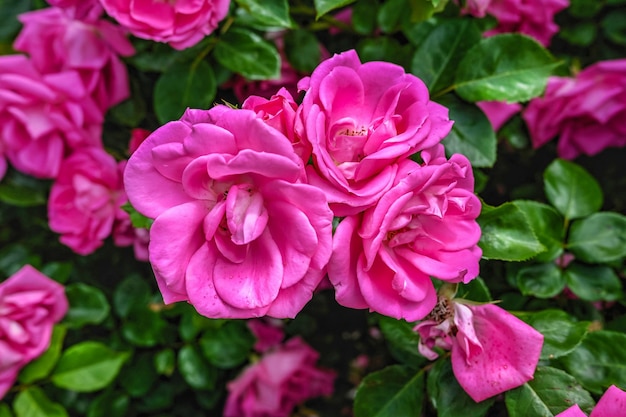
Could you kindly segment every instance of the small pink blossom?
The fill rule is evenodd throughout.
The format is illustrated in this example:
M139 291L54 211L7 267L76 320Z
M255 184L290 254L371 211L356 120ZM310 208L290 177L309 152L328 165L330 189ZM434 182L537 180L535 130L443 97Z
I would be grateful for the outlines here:
M493 0L464 0L464 5L462 9L462 14L469 14L476 17L481 18L486 17L487 10L492 1ZM454 1L458 3L459 0Z
M126 200L123 190L121 171L113 157L100 148L93 147L79 150L64 160L58 177L52 186L48 206L49 227L55 232L61 234L60 241L80 255L90 254L102 245L104 240L112 233L114 223L119 216L121 211L120 207Z
M321 191L301 181L305 178L303 163L285 136L259 119L253 111L217 106L208 111L188 110L179 121L170 122L155 131L144 141L130 158L125 171L125 184L130 202L140 213L155 220L150 229L150 258L160 290L166 303L187 300L203 315L216 318L249 318L267 315L278 318L294 317L311 298L316 287L323 278L332 247L332 214Z
M220 21L227 15L231 0L188 0L166 1L140 0L101 0L104 10L123 27L127 28L132 34L140 38L167 43L174 48L180 50L188 48L196 44L216 29Z
M249 319L246 324L257 340L253 348L258 352L262 353L280 344L284 337L284 332L282 329L282 322L277 319L265 318L267 319Z
M508 120L522 109L522 105L518 103L510 103L494 101L482 101L475 104L483 111L490 122L494 131L498 131Z
M259 361L249 366L235 379L227 384L228 395L224 409L224 417L290 417L295 407L309 399L332 394L334 380L336 376L335 372L319 368L316 364L320 355L299 337L295 337L275 349L264 354Z
M54 324L60 321L67 312L68 305L63 286L52 280L31 266L27 264L6 280L0 283L0 400L13 384L21 368L40 355L48 348Z
M588 417L611 417L626 416L626 393L615 385L611 385L602 396ZM579 406L575 404L571 407L555 416L556 417L586 417L585 413L581 410Z
M421 166L409 159L398 164L398 171L391 186L374 206L357 215L348 216L339 223L333 239L333 252L328 267L328 275L335 288L337 301L344 306L354 308L366 308L388 316L409 321L421 319L431 311L437 300L430 276L450 282L468 282L477 276L482 252L477 245L481 232L476 220L481 208L480 202L473 192L473 175L469 160L458 153L446 160L441 144L422 153L425 163Z
M368 62L362 65L354 49L334 56L323 62L315 69L310 78L303 79L298 87L306 92L299 110L296 124L297 134L312 146L313 166L307 166L307 173L310 183L325 193L336 216L344 216L357 213L376 203L393 184L398 168L398 163L413 154L437 144L448 134L452 125L446 108L429 100L429 93L423 82L413 75L405 73L402 67L386 62Z
M522 116L528 126L533 145L536 149L558 136L557 152L562 159L573 159L582 154L593 156L610 147L626 147L626 82L626 59L599 62L584 69L574 77L550 77L544 96L531 100Z
M436 359L438 355L434 348L451 351L452 368L455 376L461 386L474 401L478 402L522 385L533 378L543 345L543 335L530 326L506 311L492 304L474 305L464 303L464 300L450 300L441 296L438 304L428 317L413 329L420 334L419 352L430 360Z

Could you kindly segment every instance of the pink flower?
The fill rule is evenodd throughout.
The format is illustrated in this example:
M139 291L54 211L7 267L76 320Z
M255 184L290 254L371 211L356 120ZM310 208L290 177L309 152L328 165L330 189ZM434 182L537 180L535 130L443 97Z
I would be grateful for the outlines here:
M510 103L494 101L482 101L475 104L483 111L493 127L494 131L498 131L508 120L522 109L522 105L518 103Z
M80 75L75 71L65 71L49 74L40 74L29 59L21 55L9 55L0 57L0 136L4 142L6 156L15 168L27 174L41 178L53 178L57 176L62 160L74 149L85 146L101 146L102 113L84 87Z
M140 213L155 220L150 229L150 258L160 290L166 303L187 300L202 314L209 317L238 318L260 317L266 314L277 318L294 317L311 298L314 290L323 277L332 247L332 216L322 192L301 182L304 178L303 163L286 137L277 130L267 125L251 111L218 106L208 110L188 110L181 119L162 126L143 142L131 157L125 171L125 184L130 202Z
M219 22L226 17L231 0L188 0L166 1L142 0L100 0L106 12L122 26L126 28L134 35L140 38L167 43L174 48L180 50L193 46L215 30Z
M613 385L608 388L592 411L589 417L614 417L626 415L626 393L614 385ZM573 405L573 406L555 416L556 417L587 417L577 405Z
M307 173L311 184L324 191L336 216L354 214L376 203L392 185L398 170L398 162L415 153L439 143L448 133L453 123L448 120L446 108L429 100L428 90L421 80L410 74L406 74L400 66L385 62L369 62L362 65L355 51L351 50L333 57L320 64L310 77L302 80L298 86L306 92L298 113L296 124L297 133L312 146L313 166L307 166Z
M464 0L464 6L462 10L462 14L469 14L476 17L480 18L485 17L488 8L492 0ZM459 2L459 0L455 0L455 4Z
M83 20L90 20L97 19L103 13L103 9L99 1L100 0L46 0L51 6L63 9L69 15L76 19Z
M52 280L38 271L30 265L26 265L6 280L0 283L0 400L13 384L21 368L29 362L39 356L48 348L54 324L60 321L67 312L68 305L63 286Z
M52 186L48 206L49 227L55 232L61 234L60 241L80 255L86 255L91 253L101 246L103 242L112 232L114 223L122 211L120 207L126 200L122 187L122 178L120 169L113 157L100 148L92 147L79 150L64 160L58 177Z
M413 329L419 333L421 339L418 347L421 354L432 360L438 357L435 348L451 351L452 368L455 376L461 386L474 401L478 402L522 385L532 379L543 345L543 335L530 326L506 311L492 304L472 305L461 300L451 300L441 296L438 304L426 319Z
M531 101L522 115L528 126L534 148L541 147L557 135L559 138L557 148L559 156L566 159L574 159L582 153L591 156L598 154L607 147L626 147L626 82L626 59L601 61L584 69L574 77L550 77L544 96Z
M337 301L344 306L354 308L366 308L388 316L409 321L421 319L431 311L437 300L430 276L450 282L468 282L477 276L482 252L477 245L480 235L480 229L476 221L481 209L480 202L473 192L473 176L469 160L458 153L447 160L443 153L443 146L439 145L422 153L425 162L422 166L410 160L399 163L393 182L377 203L363 213L346 217L337 226L333 240L333 252L328 267L328 275L335 288Z
M284 344L262 356L260 360L247 368L234 380L228 383L227 388L229 392L224 409L224 417L289 417L296 406L311 398L332 394L334 380L336 375L333 371L321 369L316 366L319 354L298 337L291 339Z
M135 128L131 130L131 138L129 142L129 147L128 154L130 155L136 151L141 143L152 133L150 130L139 128Z
M48 8L20 14L19 19L24 25L14 42L14 49L29 54L34 65L41 74L51 74L69 70L75 71L79 74L88 93L103 113L129 96L129 81L126 67L119 57L133 55L135 51L121 28L104 19L99 19L99 14L86 20L78 20L58 8Z
M258 352L262 353L280 344L284 337L284 333L281 327L282 323L279 319L271 319L249 319L246 324L257 340L253 348Z

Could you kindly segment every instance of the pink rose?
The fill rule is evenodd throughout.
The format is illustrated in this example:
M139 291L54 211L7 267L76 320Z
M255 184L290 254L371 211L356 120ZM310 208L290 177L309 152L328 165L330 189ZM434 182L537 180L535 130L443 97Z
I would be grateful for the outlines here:
M48 203L49 227L55 232L61 234L60 241L80 255L90 254L102 245L104 240L112 233L114 223L123 211L119 208L126 200L122 186L122 177L120 169L113 157L100 148L92 147L79 150L64 160L58 177L52 186Z
M626 416L626 393L614 385L611 385L602 396L588 417L611 417ZM555 416L556 417L586 417L586 416L577 404L573 406Z
M469 160L458 153L447 160L443 153L443 145L422 152L425 164L421 166L409 159L398 164L397 173L390 187L375 205L362 213L344 218L336 229L333 240L333 252L328 267L328 275L335 288L337 301L344 306L354 308L366 308L394 318L410 321L421 319L431 311L437 300L430 276L450 282L468 282L478 275L481 250L477 245L481 232L476 220L481 210L480 202L473 192L473 176Z
M76 19L83 20L91 20L99 18L103 14L103 9L99 1L100 0L46 0L51 6L63 9L69 15Z
M14 49L29 54L34 65L41 74L49 74L72 70L79 74L88 93L103 113L129 96L129 81L126 67L119 57L133 55L135 51L121 28L98 16L88 21L77 20L58 8L48 8L20 14L19 19L24 25L14 42Z
M311 398L332 394L334 380L336 375L333 371L321 369L316 366L319 354L298 337L291 339L281 346L263 355L259 361L248 367L234 380L228 383L227 388L229 392L224 409L224 417L289 417L296 406Z
M413 329L420 334L419 352L432 361L438 357L434 347L451 351L452 369L457 381L474 401L478 402L522 385L533 378L543 345L543 335L527 324L506 311L492 304L473 305L460 300L450 300L441 296L439 302L431 314Z
M490 122L494 131L498 131L508 120L522 109L522 105L518 103L510 103L494 101L482 101L475 104L483 111Z
M13 384L21 368L29 362L39 356L48 348L54 324L60 321L66 313L68 308L64 287L41 273L31 266L27 264L6 280L0 283L0 400Z
M128 154L130 155L135 152L141 143L152 133L150 130L139 128L135 128L131 130L131 138L129 142Z
M249 319L246 323L248 327L257 340L254 346L256 351L261 353L279 345L282 341L284 337L284 333L282 329L282 322L278 319L265 318L267 319Z
M357 213L377 202L392 185L398 170L398 163L415 153L439 143L450 131L452 124L448 119L446 108L429 100L429 93L423 82L411 74L406 74L400 66L385 62L369 62L362 65L355 51L351 50L335 56L321 63L310 77L302 80L298 86L306 92L298 113L296 128L299 135L312 146L313 166L307 166L307 173L311 184L324 191L336 216L344 216Z
M591 156L598 154L607 147L621 147L626 146L626 71L626 59L601 61L584 69L574 77L550 77L544 96L531 100L522 116L528 126L533 146L538 148L557 136L559 137L557 148L559 156L566 159L574 159L582 153Z
M142 0L100 0L106 12L122 26L126 28L134 35L140 38L167 43L174 48L180 50L193 46L215 30L219 22L226 17L231 0L188 0L166 1Z
M0 57L0 137L4 142L6 155L13 166L24 173L40 178L54 178L58 174L62 160L74 149L85 146L101 146L102 113L84 87L80 75L75 71L66 71L50 74L40 74L31 61L23 55L9 55Z
M462 11L463 14L469 14L476 17L481 18L485 17L488 8L492 0L464 0ZM455 3L459 3L459 0L455 0Z
M140 213L155 220L150 229L150 258L160 290L166 303L187 300L203 315L216 318L247 318L268 315L279 318L294 317L311 298L314 290L323 277L332 247L332 216L322 192L301 182L304 178L303 162L295 153L289 140L277 130L267 125L251 111L218 106L208 110L188 110L180 120L168 123L157 130L143 142L131 157L125 171L125 188L131 203Z

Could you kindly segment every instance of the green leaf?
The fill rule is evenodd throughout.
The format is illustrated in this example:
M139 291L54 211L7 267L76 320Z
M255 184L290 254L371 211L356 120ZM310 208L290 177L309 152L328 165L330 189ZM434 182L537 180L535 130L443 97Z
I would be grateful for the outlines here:
M354 404L354 417L384 417L419 416L423 407L424 393L424 376L423 371L417 372L410 368L398 365L392 365L382 370L368 374L361 382L357 389Z
M0 404L0 417L14 417L8 405L6 404Z
M140 213L128 202L119 207L128 213L133 227L138 228L142 228L149 229L154 221L154 220L145 216Z
M483 251L483 258L510 261L519 261L526 260L544 251L545 247L540 243L534 234L523 211L513 203L509 202L496 207L483 204L482 212L477 220L482 230L482 234L479 244Z
M55 366L61 354L63 343L67 330L66 326L60 325L55 325L53 331L48 349L40 356L25 366L20 372L19 377L19 381L25 384L29 384L47 377Z
M419 334L413 331L414 324L402 320L380 315L378 321L381 331L387 343L388 348L392 356L397 360L403 364L408 365L416 369L424 365L428 360L419 353L417 347L420 339Z
M192 388L200 390L210 390L214 388L217 381L218 374L217 369L209 364L196 347L189 345L184 345L178 353L178 369L185 380Z
M154 109L158 119L161 124L180 119L187 108L205 109L209 108L215 96L217 87L212 69L207 62L202 60L191 63L185 62L178 62L171 66L160 76L155 85L154 92Z
M602 394L611 384L626 388L626 348L626 334L609 331L596 331L588 334L574 351L561 359L568 372L572 375L588 390L596 394Z
M286 33L284 37L284 48L287 59L293 68L304 73L311 73L319 64L321 60L321 53L320 46L317 39L313 33L301 29L297 29Z
M24 0L16 1L4 0L0 2L0 40L9 42L13 41L15 36L22 26L21 22L16 18L21 14L27 12L33 8L32 0Z
M516 200L515 205L522 210L533 232L540 242L547 250L537 255L534 259L539 262L548 262L552 261L562 254L565 237L565 223L563 217L551 206L534 201L530 201Z
M364 35L372 34L377 29L377 17L380 5L377 0L359 0L352 8L352 26L357 33Z
M63 353L52 375L52 382L58 387L79 392L92 392L106 387L114 380L123 364L129 357L129 353L113 351L102 343L90 341L86 341L72 346Z
M68 417L68 413L62 405L52 402L40 388L35 386L31 386L24 390L19 392L15 398L13 405L16 417Z
M603 202L603 193L597 181L583 168L569 161L559 159L555 159L546 169L544 173L544 184L546 196L549 202L567 219L573 219L587 216L598 211L601 207Z
M626 256L626 216L612 212L599 212L583 219L578 220L572 224L569 237L567 244L567 248L581 261L589 263L604 263L619 260Z
M456 297L474 301L477 302L490 302L492 299L488 288L484 280L481 277L477 277L466 284L459 284L457 295Z
M176 359L174 351L170 348L166 348L156 353L154 359L154 365L156 370L158 374L167 376L171 376L176 368Z
M588 330L589 322L579 322L562 310L550 309L537 312L528 312L516 313L516 316L523 320L544 335L544 343L541 354L540 360L548 360L558 358L567 355L577 347L585 336Z
M568 266L565 271L565 275L568 287L575 295L584 300L589 301L615 301L623 298L623 290L620 278L610 267L602 265L596 266L582 264L574 262Z
M597 25L593 22L582 22L577 24L568 26L563 28L559 31L558 36L564 39L569 43L580 46L590 46L597 37Z
M287 0L236 0L239 6L243 8L248 12L266 25L286 28L290 28L294 25L290 18L289 7Z
M222 369L228 369L233 368L243 363L247 358L255 342L255 338L249 330L244 321L231 321L218 328L209 330L204 333L200 340L200 346L205 357L215 366Z
M63 320L63 323L72 328L81 328L88 324L98 324L104 321L108 316L110 311L110 307L105 295L102 291L95 287L81 283L77 283L66 286L66 293L70 307L66 315Z
M128 316L133 309L142 308L146 308L150 302L151 292L150 287L143 277L137 274L132 274L123 280L115 289L113 296L113 307L118 316L125 318Z
M576 404L587 413L594 407L595 403L589 392L583 389L576 379L562 370L550 367L538 367L532 380L517 388L507 392L505 396L505 402L510 417L552 417Z
M379 10L378 17L378 25L382 32L389 34L396 32L401 27L403 20L407 18L407 10L409 6L408 0L388 0L383 2Z
M147 352L143 352L133 356L132 360L128 361L127 365L122 368L118 379L119 383L130 396L135 397L142 397L147 394L149 390L153 387L158 378L158 375L154 366L154 359L152 353Z
M470 49L461 61L456 75L455 84L456 92L464 99L471 102L496 100L494 101L520 102L527 101L542 94L545 88L548 78L557 65L553 56L534 39L520 34L502 34L483 39L476 45Z
M314 0L314 3L316 11L316 19L317 19L331 11L350 4L356 0Z
M379 61L384 61L398 63L404 60L405 50L398 40L390 36L379 36L374 38L368 38L364 39L358 43L356 49L362 62Z
M69 279L71 274L73 270L73 262L49 262L44 265L40 268L40 272L56 281L60 283L65 283Z
M476 106L462 101L452 94L438 98L437 101L449 109L449 118L454 121L452 129L448 135L443 141L448 154L460 153L466 156L470 161L473 167L492 167L496 160L496 153L497 141L496 136L489 121L482 111Z
M602 8L604 2L599 1L595 0L571 0L571 4L567 9L568 13L575 17L582 18L587 18L594 17Z
M551 263L538 264L524 267L519 269L516 276L517 284L523 295L531 295L540 298L551 298L562 292L565 286L565 277L561 270L556 264L551 262Z
M37 206L46 204L47 200L46 196L40 190L23 185L5 182L0 185L0 201L13 206L26 207Z
M437 360L427 375L427 389L431 402L437 411L437 417L483 417L489 410L494 402L494 398L489 399L476 403L464 390L459 384L452 370L451 360Z
M626 11L622 10L613 10L603 18L601 25L607 38L618 45L626 45Z
M214 56L219 63L232 71L240 74L250 80L278 79L280 75L280 69L281 59L276 47L255 33L249 30L241 28L231 28L220 40L217 44L214 51Z
M159 312L153 311L146 306L139 307L132 310L132 312L122 325L122 334L125 339L134 345L142 347L152 347L164 342L164 338L168 323L162 317Z
M432 95L453 85L457 69L461 60L469 49L481 40L481 34L474 19L446 19L438 22L426 37L417 47L411 63L411 72L420 78L428 87Z
M106 391L97 397L90 403L86 417L125 417L130 404L130 400L128 396L122 393L115 391Z

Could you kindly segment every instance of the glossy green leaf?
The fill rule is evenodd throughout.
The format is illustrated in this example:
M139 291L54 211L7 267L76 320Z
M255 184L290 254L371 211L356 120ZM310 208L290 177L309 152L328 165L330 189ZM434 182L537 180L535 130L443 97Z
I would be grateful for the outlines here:
M438 92L453 85L457 69L461 60L470 48L481 40L481 34L474 19L448 19L439 21L417 47L413 56L411 66L411 72L420 78L428 87L432 95L436 96Z
M319 64L321 60L321 51L319 42L314 34L306 30L298 29L286 33L284 37L284 49L288 60L292 67L297 70L304 73L311 73Z
M358 43L356 49L361 61L363 62L378 61L382 61L402 63L405 54L404 50L405 50L398 40L390 36L381 36L373 38L367 38Z
M140 213L128 202L119 207L128 213L133 227L138 228L142 228L149 229L154 221L154 220L145 216Z
M126 340L134 345L144 347L151 347L164 342L165 333L168 325L159 312L153 311L146 306L142 308L137 308L132 310L132 314L122 323L122 334Z
M117 352L98 342L86 341L72 346L63 353L51 377L53 383L58 387L79 392L92 392L106 387L115 379L124 363L130 355L124 352Z
M517 284L523 295L531 295L540 298L551 298L562 292L566 283L564 274L556 264L552 263L537 264L524 267L518 270L516 277Z
M314 0L314 3L316 11L316 17L317 19L331 11L350 4L355 2L355 0Z
M614 301L623 298L623 289L621 281L619 277L612 268L602 265L587 265L574 262L568 266L565 272L568 287L575 295L584 300L589 301Z
M199 350L195 346L189 345L185 345L178 351L178 369L185 380L192 388L202 390L210 390L214 388L217 380L218 374L217 368L208 363Z
M458 290L455 298L461 298L478 302L488 302L492 300L489 289L484 281L481 277L477 277L466 284L459 284Z
M483 251L483 258L510 261L519 261L526 260L546 250L534 234L522 210L513 203L506 203L496 207L483 204L481 215L477 219L482 231L482 235L479 244Z
M154 357L154 366L158 374L167 376L171 376L176 368L176 357L174 351L170 348L166 348L156 353Z
M237 4L268 26L274 26L278 27L289 28L293 26L289 13L289 5L287 0L236 0Z
M474 105L460 100L452 94L438 98L437 101L449 109L449 118L454 121L451 131L446 138L441 142L445 145L447 154L459 153L466 156L470 161L473 167L492 167L496 160L496 152L497 140L495 134L489 121L482 111Z
M68 413L62 405L51 401L48 397L39 387L31 386L18 393L13 403L13 407L16 417L68 417Z
M353 28L357 33L365 35L373 33L377 27L377 17L380 5L377 0L359 0L352 8L352 14L351 19Z
M489 100L513 102L523 102L543 94L548 78L557 65L553 56L534 39L520 34L502 34L482 39L477 45L470 49L460 63L456 75L454 88L463 99L472 102Z
M481 417L486 415L494 402L493 398L477 403L470 397L459 384L453 372L450 360L444 360L442 359L437 361L428 373L427 382L427 389L430 400L437 411L437 417Z
M257 34L247 29L239 28L231 28L220 40L217 44L214 51L214 56L220 64L232 71L238 73L248 79L253 80L278 79L280 75L280 67L281 59L275 46L270 43Z
M583 219L577 220L572 224L567 244L567 248L580 260L589 263L604 263L619 260L626 256L626 216L613 212L599 212Z
M73 264L70 262L49 262L42 266L39 270L45 275L60 283L65 283L69 279L71 274L73 270Z
M526 312L516 313L516 316L523 320L544 335L544 343L541 354L541 359L546 360L558 358L568 354L578 346L587 333L589 325L586 321L579 322L562 310L550 309L537 312Z
M603 8L603 3L596 0L571 0L571 5L567 8L567 12L573 16L580 18L588 18L593 17Z
M506 407L509 413L509 417L552 417L576 404L588 414L595 404L589 392L583 389L576 379L562 370L550 367L540 366L535 371L534 378L523 385L505 393L505 399Z
M392 356L401 363L417 369L429 361L419 353L417 347L420 339L418 333L413 331L414 323L409 323L404 320L399 320L391 317L383 316L379 316L378 323L385 340L388 348Z
M68 327L75 328L81 328L88 324L98 324L104 321L108 316L110 311L110 307L106 297L102 291L95 287L81 283L77 283L66 286L66 293L69 304L69 309L63 321Z
M380 417L419 416L423 407L424 397L424 376L423 371L417 372L410 368L398 365L392 365L379 371L368 374L361 382L357 389L354 404L354 417Z
M135 353L131 359L122 369L118 379L119 383L130 396L135 397L141 397L147 394L149 390L153 387L158 378L158 375L154 366L154 358L151 352L142 352L140 353Z
M561 359L567 371L572 375L588 390L596 394L602 394L611 384L626 388L626 348L626 334L610 331L595 331L588 334L577 348L568 355Z
M86 417L126 417L130 402L130 398L126 395L117 391L106 391L97 397L90 403Z
M64 339L68 329L62 325L55 325L53 331L48 349L40 356L25 366L20 372L19 377L19 381L26 384L30 384L36 381L46 378L55 366L61 354Z
M389 34L396 32L402 26L403 20L407 18L407 10L409 7L409 0L387 0L381 4L378 15L378 25L382 32Z
M154 88L154 109L158 119L161 124L180 119L187 108L206 109L210 107L215 96L217 87L212 69L207 62L202 60L191 63L187 62L179 62L167 68L157 81Z
M569 161L559 159L555 159L547 168L544 173L544 184L546 196L549 202L567 219L573 219L583 217L596 212L601 208L603 201L603 193L598 183L584 168Z
M565 238L565 223L563 218L553 207L536 201L528 201L516 200L515 205L522 210L533 232L540 242L546 249L546 251L538 254L534 259L539 262L547 262L552 261L562 254Z
M133 309L142 308L146 308L149 303L151 295L151 290L149 285L143 277L137 274L132 274L124 279L115 289L113 296L113 307L118 316L125 318L128 316Z
M243 363L247 358L255 342L255 338L249 330L244 321L231 321L216 329L211 329L205 332L200 340L200 346L205 357L215 366L222 369L228 369L233 368Z
M564 39L569 43L580 46L588 46L596 39L598 30L597 25L593 22L583 22L578 24L564 27L559 31L558 36Z
M0 184L0 202L15 206L24 207L38 206L46 204L47 200L46 195L41 190L23 185L7 182Z
M626 11L622 10L614 10L603 18L601 25L606 36L609 39L613 42L619 45L626 45Z

